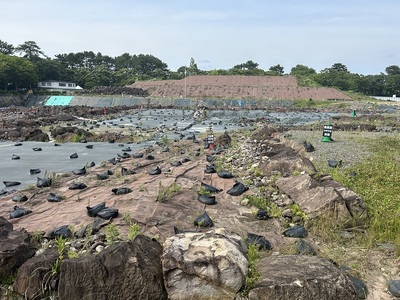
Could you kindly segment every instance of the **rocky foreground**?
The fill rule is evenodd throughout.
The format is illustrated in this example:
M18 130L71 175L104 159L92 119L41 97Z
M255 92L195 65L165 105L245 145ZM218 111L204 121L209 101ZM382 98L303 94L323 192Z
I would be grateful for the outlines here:
M137 153L126 152L97 166L86 165L67 174L50 174L39 179L36 185L0 197L0 279L2 286L2 299L42 299L48 297L63 299L360 299L391 299L396 291L398 269L393 248L374 255L364 254L372 267L361 276L347 265L339 265L327 257L320 241L309 232L310 221L319 218L327 218L346 229L341 234L345 240L351 236L350 228L361 227L368 221L368 213L362 200L357 194L317 171L314 162L343 160L343 164L354 163L366 157L361 146L351 142L357 134L398 134L398 119L392 117L383 123L383 116L375 114L333 121L335 144L314 143L314 152L307 152L302 142L320 140L321 128L308 125L303 132L293 129L289 132L268 126L262 120L255 122L252 132L239 131L219 136L213 149L205 149L201 137L178 140L159 140L153 147L146 147ZM98 119L102 114L102 109L75 107L66 108L35 107L23 109L10 108L1 112L3 129L0 138L4 140L47 140L51 137L68 142L75 134L89 139L106 141L111 137L118 143L124 143L115 132L98 136L78 126L56 127L79 119ZM126 108L111 108L109 114L126 113ZM50 135L41 129L53 125Z
M262 125L251 133L236 132L218 137L215 149L204 149L202 140L162 141L137 153L132 153L103 162L100 166L86 166L67 174L52 174L47 178L38 179L37 185L4 196L0 201L0 278L3 285L3 298L41 299L52 295L60 299L320 299L390 299L385 285L379 285L379 280L363 282L346 266L342 266L320 255L319 242L308 233L308 220L326 216L345 227L362 226L369 219L364 204L358 195L326 176L318 174L303 145L287 139L283 133ZM248 246L254 244L261 259L254 260L254 249Z

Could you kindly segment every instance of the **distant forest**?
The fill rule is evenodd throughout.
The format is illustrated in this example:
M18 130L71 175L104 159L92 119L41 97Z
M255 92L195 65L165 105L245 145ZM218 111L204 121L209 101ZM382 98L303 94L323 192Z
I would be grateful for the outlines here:
M286 76L296 76L300 86L320 86L337 88L343 91L352 91L371 96L387 96L400 95L400 67L395 65L387 66L384 73L377 75L366 75L351 73L343 63L337 63L318 72L314 69L304 65L299 64L291 68L288 74L281 65L273 65L267 70L260 69L259 64L250 60L234 66L227 70L220 69L206 71L198 68L194 58L191 58L189 66L182 66L175 71L168 70L168 65L155 56L147 54L134 54L124 53L115 57L89 51L55 55L55 58L48 58L35 41L27 41L22 44L15 46L0 40L0 91L4 92L12 90L19 91L37 87L39 81L55 80L60 81L73 82L86 89L98 86L123 86L131 84L137 81L160 80L182 79L186 76L207 75Z

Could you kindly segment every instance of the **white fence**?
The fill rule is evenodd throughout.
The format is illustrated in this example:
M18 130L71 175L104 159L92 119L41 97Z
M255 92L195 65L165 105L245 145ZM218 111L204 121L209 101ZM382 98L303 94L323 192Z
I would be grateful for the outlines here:
M392 97L375 96L372 96L370 97L378 100L391 101L400 102L400 97L396 97L396 95L395 95Z

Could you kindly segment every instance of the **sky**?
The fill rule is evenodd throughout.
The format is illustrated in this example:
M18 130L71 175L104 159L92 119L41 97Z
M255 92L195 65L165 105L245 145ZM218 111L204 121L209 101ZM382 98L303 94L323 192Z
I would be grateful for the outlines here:
M115 57L125 53L134 54L150 54L160 59L172 71L189 64L192 57L200 70L227 69L250 60L259 64L259 68L266 70L278 64L284 67L284 73L290 73L291 68L299 64L313 68L318 72L337 63L345 64L350 72L367 75L384 73L387 66L400 65L400 0L287 0L283 1L257 0L68 0L0 0L0 40L16 46L28 41L34 41L46 55L52 58L57 54L91 51Z

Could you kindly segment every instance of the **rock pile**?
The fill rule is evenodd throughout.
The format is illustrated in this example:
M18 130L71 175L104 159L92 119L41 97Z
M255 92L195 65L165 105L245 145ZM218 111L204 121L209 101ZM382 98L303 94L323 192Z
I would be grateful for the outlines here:
M33 251L27 251L34 245L25 241L29 235L25 232L20 239L25 257L18 250L13 253L15 263L7 269L1 265L10 260L0 259L0 270L7 270L7 275L18 269L13 290L29 299L56 295L60 299L150 299L234 299L245 294L248 299L260 299L265 295L277 299L334 299L334 295L348 299L357 299L357 293L348 275L332 262L318 257L318 248L308 239L307 224L289 208L295 203L312 217L329 212L331 203L337 203L336 208L344 209L348 204L349 212L337 215L337 223L346 224L349 214L359 216L360 225L366 219L362 218L365 208L359 196L329 181L330 192L319 208L312 211L302 193L311 197L320 185L327 184L328 180L319 181L313 177L315 170L310 163L280 141L270 129L263 128L251 135L230 134L231 148L200 149L195 140L175 141L168 146L174 151L163 152L164 148L156 144L142 151L147 155L106 162L101 166L86 169L84 174L71 174L57 178L56 184L27 192L26 206L32 209L31 214L10 221L20 229L28 226L32 232L37 232L39 225L48 229L36 255L32 259ZM140 227L140 233L132 240L125 240L115 232L112 244L105 226L118 226L125 234L133 223ZM102 205L120 210L116 216L102 220L87 215L99 202ZM250 279L249 266L255 263L248 253L250 244L255 245L263 258L257 262L261 277ZM8 222L3 220L4 235L0 230L1 246L9 245L16 234ZM275 216L271 210L262 210L249 200L256 198L263 204L272 202L281 213ZM282 249L297 245L298 253L311 255L281 255ZM8 211L15 203L10 195L2 200L2 211ZM63 196L60 202L48 202L47 197L50 192ZM84 189L69 189L78 183L84 185ZM101 181L96 174L111 174ZM70 242L62 244L62 239L74 237ZM3 249L0 257L8 255L8 249ZM180 160L185 162L175 166L170 163ZM122 168L132 170L122 176ZM59 224L60 220L69 220L70 224ZM126 188L126 193L115 192L122 188ZM179 184L180 189L169 189ZM212 167L213 172L205 172ZM146 158L153 155L152 161Z

